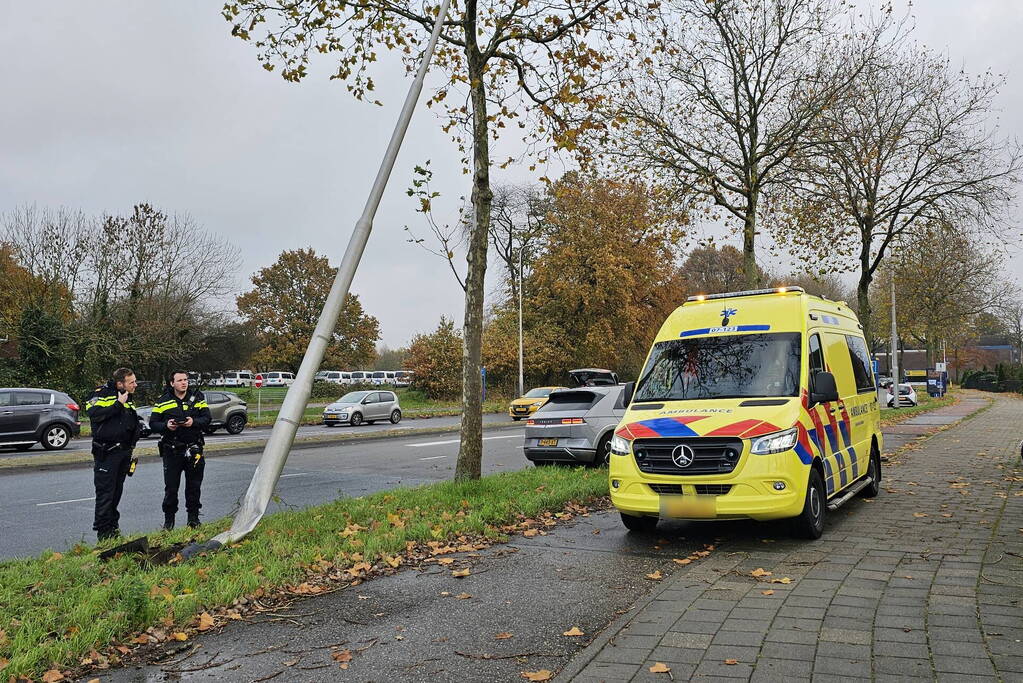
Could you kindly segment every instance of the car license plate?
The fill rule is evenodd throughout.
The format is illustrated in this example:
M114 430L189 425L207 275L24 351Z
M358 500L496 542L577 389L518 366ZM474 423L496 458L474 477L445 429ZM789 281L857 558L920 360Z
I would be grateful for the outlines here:
M558 440L557 438L547 438L538 440L538 445L542 447L546 447L557 446Z
M327 414L324 416L328 419L336 419L338 415L334 414Z

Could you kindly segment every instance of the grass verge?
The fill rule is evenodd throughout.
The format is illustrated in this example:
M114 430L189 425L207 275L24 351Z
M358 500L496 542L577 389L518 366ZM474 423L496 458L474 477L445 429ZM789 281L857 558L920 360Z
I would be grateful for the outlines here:
M127 555L100 562L98 552L112 543L95 548L80 544L65 554L46 552L37 558L0 562L0 675L39 677L47 670L77 667L84 658L114 663L134 646L138 634L153 626L172 632L195 624L197 615L229 606L240 598L285 590L324 572L354 580L380 570L396 567L425 545L452 542L460 537L500 540L507 534L506 526L574 504L584 504L607 495L607 471L600 469L544 467L499 474L468 482L445 482L414 488L403 488L269 516L249 538L220 552L199 557L187 562L145 568ZM153 535L150 543L169 544L191 541L196 532L183 529ZM226 518L201 528L203 540L226 529L231 522Z

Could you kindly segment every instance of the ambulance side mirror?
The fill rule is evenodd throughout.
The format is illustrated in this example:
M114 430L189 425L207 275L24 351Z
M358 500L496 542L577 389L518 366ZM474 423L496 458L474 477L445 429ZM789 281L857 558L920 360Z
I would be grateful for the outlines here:
M839 397L836 383L833 374L828 372L816 372L813 377L813 389L810 395L810 404L814 404L838 401Z
M622 401L623 405L627 408L631 403L634 395L635 389L635 382L629 382L624 384L622 397Z

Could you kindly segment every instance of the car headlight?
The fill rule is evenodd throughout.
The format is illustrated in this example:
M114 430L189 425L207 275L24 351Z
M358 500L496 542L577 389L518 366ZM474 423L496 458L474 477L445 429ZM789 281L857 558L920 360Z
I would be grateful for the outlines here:
M616 434L617 435L612 436L610 446L612 454L621 455L628 455L631 450L631 441L624 438Z
M542 401L536 401L538 402L534 402L530 405L537 407L541 406L545 403Z
M798 438L798 429L794 427L783 431L772 433L754 440L751 447L751 453L756 454L771 454L785 451L794 447Z

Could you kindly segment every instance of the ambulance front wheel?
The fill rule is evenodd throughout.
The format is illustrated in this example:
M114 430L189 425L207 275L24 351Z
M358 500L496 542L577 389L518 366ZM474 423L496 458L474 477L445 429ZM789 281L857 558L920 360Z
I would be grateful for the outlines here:
M804 538L813 539L820 538L823 532L826 509L826 499L823 482L817 468L811 468L802 513L794 519L794 530L797 535Z
M881 473L881 467L880 456L876 447L872 447L869 460L867 476L871 478L871 483L866 486L860 491L860 495L865 498L874 498L880 493Z
M658 522L659 517L629 515L624 512L620 513L623 524L630 532L651 532L655 530Z

